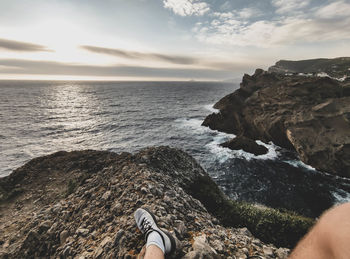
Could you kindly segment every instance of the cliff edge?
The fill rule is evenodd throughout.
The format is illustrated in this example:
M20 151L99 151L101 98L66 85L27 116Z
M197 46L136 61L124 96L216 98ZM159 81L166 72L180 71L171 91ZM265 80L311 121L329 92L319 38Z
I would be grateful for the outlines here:
M298 153L301 160L319 170L338 175L350 177L350 84L345 81L341 82L327 77L310 77L272 73L257 69L254 75L244 75L240 88L233 93L226 96L213 106L221 111L211 114L204 120L203 125L213 129L246 137L255 140L261 140L267 143L271 141L280 146L294 150Z
M227 199L207 174L192 157L182 151L166 147L144 149L137 154L91 151L58 152L51 155L34 159L8 176L0 179L0 258L7 258L135 258L144 244L143 237L136 227L133 217L134 211L140 207L145 207L154 212L161 226L171 231L176 238L178 248L173 258L245 258L255 255L264 258L286 258L290 251L264 242L292 247L313 223L313 221L293 214L231 201ZM258 235L259 239L253 235L250 231Z
M311 74L318 75L316 74L326 75L343 80L350 78L350 57L340 57L338 58L328 59L324 58L304 60L295 61L287 60L282 60L278 61L275 65L270 67L267 72L279 73L283 74L288 73L296 73Z

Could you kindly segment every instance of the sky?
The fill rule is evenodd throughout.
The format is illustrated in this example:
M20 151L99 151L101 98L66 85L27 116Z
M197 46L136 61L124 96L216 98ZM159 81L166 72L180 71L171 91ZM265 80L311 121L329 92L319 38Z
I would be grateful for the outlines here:
M230 80L239 78L245 73L251 74L256 68L266 69L280 59L295 60L318 58L329 58L350 56L350 0L219 0L0 0L0 79L126 80Z

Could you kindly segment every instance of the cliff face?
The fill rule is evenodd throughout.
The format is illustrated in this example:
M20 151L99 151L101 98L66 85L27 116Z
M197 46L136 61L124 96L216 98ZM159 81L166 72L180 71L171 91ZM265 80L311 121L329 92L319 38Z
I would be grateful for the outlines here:
M240 88L233 93L222 98L214 107L220 110L220 113L208 115L202 125L221 131L245 136L254 140L260 139L265 142L273 141L277 145L297 151L302 161L314 167L319 170L343 176L350 177L350 89L349 84L328 78L295 76L287 76L263 71L258 69L253 76L244 75Z
M295 61L283 60L276 62L276 64L268 69L269 72L280 73L284 74L287 73L312 73L316 74L321 73L325 73L332 77L339 78L344 78L344 76L350 77L350 57L339 57L341 58L327 59L315 59Z
M174 258L227 258L231 257L242 258L258 254L264 258L286 258L290 250L265 244L255 237L245 228L225 227L221 224L240 226L240 218L250 219L240 214L247 210L251 216L251 228L262 235L261 238L292 245L303 235L312 222L306 219L296 217L292 219L288 214L274 213L269 208L264 216L265 210L257 209L252 214L252 208L245 205L238 208L225 198L218 188L193 158L182 151L165 147L145 149L134 155L127 153L118 154L107 152L92 151L60 152L33 160L13 172L10 176L0 179L0 258L135 258L144 244L143 236L137 230L133 217L134 210L142 206L154 212L161 226L171 231L176 238L178 248ZM284 230L287 221L293 221L290 228ZM217 213L218 219L207 211ZM284 238L276 238L282 233ZM261 221L265 216L269 220ZM276 220L271 220L274 214Z

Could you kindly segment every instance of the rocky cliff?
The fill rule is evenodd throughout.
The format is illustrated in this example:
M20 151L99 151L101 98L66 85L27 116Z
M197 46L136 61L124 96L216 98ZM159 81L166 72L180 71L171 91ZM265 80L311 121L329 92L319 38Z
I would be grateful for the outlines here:
M298 61L280 60L273 66L268 69L269 72L280 73L284 74L289 73L320 74L324 73L332 77L346 80L345 79L346 77L350 77L350 57L339 57L341 58L328 59L322 58L318 59L302 60Z
M34 159L5 178L0 179L0 258L134 258L144 245L144 241L133 220L133 213L140 206L146 207L155 213L161 226L171 231L176 238L178 248L174 258L247 258L251 256L262 256L258 258L286 258L290 250L265 244L261 239L275 244L293 246L314 222L311 220L292 214L230 201L226 198L206 173L193 158L182 151L165 147L145 149L134 155L127 153L117 154L108 152L94 151L58 152L51 155ZM255 233L260 239L253 236L249 230ZM233 228L246 226L250 228Z
M346 82L340 82L327 77L321 77L290 76L274 73L269 73L258 68L253 76L245 75L239 89L221 99L214 107L221 111L207 116L202 125L221 131L247 137L254 140L261 140L265 142L273 141L277 145L294 150L298 153L302 161L314 167L319 170L343 176L350 177L350 84Z

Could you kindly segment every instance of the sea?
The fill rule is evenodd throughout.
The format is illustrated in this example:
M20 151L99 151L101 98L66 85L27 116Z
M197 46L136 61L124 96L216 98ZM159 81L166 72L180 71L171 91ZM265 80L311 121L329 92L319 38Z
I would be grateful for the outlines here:
M212 107L221 98L237 89L240 83L208 82L134 82L76 81L12 81L0 81L0 177L4 177L33 158L62 150L68 151L90 149L133 153L150 146L169 146L184 150L195 158L230 199L252 202L260 206L268 206L284 210L292 210L309 217L318 217L322 211L336 204L350 201L350 180L320 172L300 161L297 154L270 143L257 142L268 148L269 152L265 155L258 156L242 151L232 151L219 145L235 136L211 130L201 125L205 117L214 112L220 112Z

